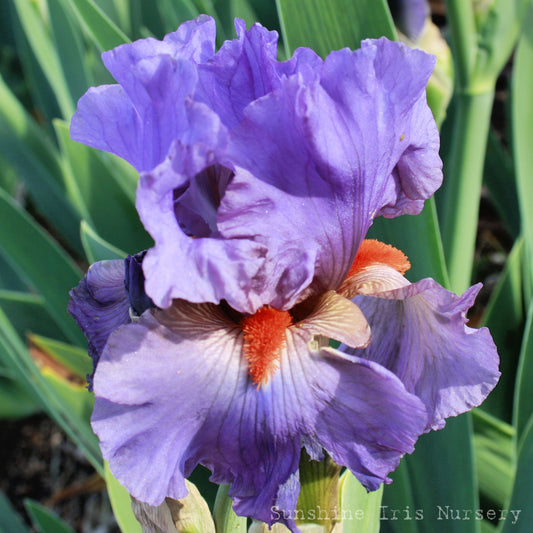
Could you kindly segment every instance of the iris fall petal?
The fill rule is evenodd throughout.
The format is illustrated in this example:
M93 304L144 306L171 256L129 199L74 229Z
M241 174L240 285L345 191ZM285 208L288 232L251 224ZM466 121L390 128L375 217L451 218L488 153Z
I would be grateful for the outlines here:
M415 395L409 394L396 376L379 365L330 350L312 352L308 346L312 333L304 328L291 327L287 332L287 342L281 353L279 369L268 383L258 389L249 378L243 352L242 331L216 305L177 302L168 310L147 312L135 323L117 329L110 337L99 363L95 379L96 404L92 424L101 441L102 450L114 473L137 499L157 506L167 496L178 499L186 495L184 479L199 462L212 470L214 482L231 483L236 512L272 523L271 507L288 498L287 487L295 484L285 485L298 468L302 440L307 439L325 448L334 458L350 467L367 487L375 490L396 465L403 454L410 451L426 420L425 408Z
M408 390L420 397L426 406L429 418L426 430L443 428L447 417L458 415L480 405L499 380L500 373L498 369L499 360L495 345L487 328L474 329L466 326L466 312L472 305L481 285L473 286L460 297L443 288L430 278L399 288L376 293L372 296L356 296L353 301L360 307L369 322L373 336L372 343L363 350L344 349L345 351L379 363L395 373L402 381Z
M125 275L124 261L120 260L104 261L93 264L80 284L70 292L70 298L68 310L81 328L89 343L89 351L95 369L109 335L119 326L130 322L129 307L129 297L124 285ZM89 386L92 387L92 376L88 376Z

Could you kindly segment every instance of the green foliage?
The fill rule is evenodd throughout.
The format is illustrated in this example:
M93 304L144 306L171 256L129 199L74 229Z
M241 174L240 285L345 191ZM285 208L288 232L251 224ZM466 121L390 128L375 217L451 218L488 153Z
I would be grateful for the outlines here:
M524 26L524 33L519 42L517 50L512 82L512 117L513 149L515 164L519 208L526 248L527 264L533 265L533 215L531 207L531 199L533 195L533 187L531 177L533 166L533 155L529 141L533 132L533 100L531 96L531 88L533 81L533 8L531 8ZM529 276L533 275L533 270L530 266Z
M30 529L25 526L21 518L11 505L9 501L2 491L0 494L0 533L30 533Z
M513 474L516 456L514 447L515 429L511 426L479 409L474 411L473 419L474 425L474 444L476 455L476 465L481 496L493 508L503 509L507 503L513 484Z
M509 519L504 522L501 531L504 533L514 532L525 533L531 529L531 522L533 519L533 508L531 505L531 496L533 489L533 417L530 418L524 430L523 434L517 443L517 455L516 472L512 494L508 507L509 509L519 513L516 523Z
M23 210L18 206L12 198L0 190L0 218L10 223L0 225L0 240L4 254L33 288L43 297L46 306L52 316L65 335L71 340L77 343L83 343L83 337L80 333L78 327L65 311L68 301L68 291L79 282L81 271L63 249ZM40 258L36 262L35 257Z
M484 409L503 420L510 423L512 419L516 373L518 365L522 334L524 331L525 315L522 288L523 275L522 270L522 265L524 258L524 246L523 239L519 237L508 256L506 265L503 271L487 305L483 321L484 325L490 328L494 341L498 347L501 360L500 367L502 375L498 384L484 404ZM502 316L507 318L502 322Z
M35 204L35 208L76 251L80 250L79 236L76 230L79 224L80 216L64 196L61 162L57 150L48 136L35 122L0 77L0 153L13 167L22 183L27 187L31 201Z
M130 40L102 10L93 0L62 0L71 10L75 15L88 36L92 39L94 43L101 52L105 51L130 41Z
M25 503L27 510L40 533L74 533L74 530L72 529L58 517L44 506L36 502L28 500Z
M86 256L89 262L92 263L103 260L123 259L127 254L119 249L110 244L103 239L84 221L81 223L81 237Z
M367 493L366 489L358 482L351 472L347 471L341 476L340 482L339 515L343 520L343 533L357 533L361 531L369 533L379 533L382 514L382 499L383 485L378 491L371 493Z
M445 254L450 274L451 287L458 292L464 291L470 283L474 252L482 178L496 80L516 44L530 0L496 0L488 4L487 11L480 16L478 11L484 8L483 3L469 2L462 0L448 0L447 4L449 16L457 84L454 100L455 112L449 119L451 126L451 149L445 156L445 183L438 196Z
M233 502L228 495L229 485L221 485L219 487L214 505L213 515L216 529L217 532L232 533L240 533L245 531L247 521L246 517L237 516L232 507Z
M20 418L31 415L37 412L41 409L40 405L28 391L23 382L19 379L9 370L0 367L0 419L13 419Z
M353 49L358 48L361 40L371 37L377 38L383 36L394 39L396 33L385 0L334 0L327 2L320 0L309 0L304 3L293 0L277 0L278 9L286 48L287 56L291 55L292 51L301 46L308 46L312 48L320 55L324 57L332 50L348 47Z
M131 505L131 499L128 492L113 475L110 470L107 462L104 463L104 472L107 488L113 511L118 524L123 533L141 533L141 527L134 514Z

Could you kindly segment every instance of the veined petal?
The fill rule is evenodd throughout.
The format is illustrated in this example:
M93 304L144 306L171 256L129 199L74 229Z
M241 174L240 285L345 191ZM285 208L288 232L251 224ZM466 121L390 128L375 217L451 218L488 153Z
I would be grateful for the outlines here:
M196 81L196 72L192 63L182 60L176 60L167 54L141 61L132 72L137 76L138 82L135 86L136 94L127 94L122 86L115 85L92 88L80 100L71 124L71 136L73 140L113 153L125 159L139 171L150 170L163 161L173 140L183 135L189 125L187 118L185 102L188 96L193 92Z
M213 61L201 66L198 98L206 103L218 113L224 123L230 127L235 126L242 117L242 110L251 102L271 91L276 77L275 71L278 34L274 31L270 31L258 24L254 24L247 32L244 21L236 19L235 24L238 39L226 41L215 56Z
M237 125L242 119L244 110L247 105L261 97L279 88L281 79L298 71L305 65L318 66L323 62L315 53L308 49L297 50L291 59L281 64L277 59L277 49L278 33L271 31L256 23L247 31L243 20L235 19L237 39L225 42L215 56L213 61L200 65L200 81L196 97L200 101L207 103L211 109L215 110L225 125L231 128Z
M337 294L333 291L329 291L321 296L316 304L312 313L303 321L298 325L302 328L310 331L315 335L321 335L346 344L352 347L366 347L370 341L371 335L370 328L365 317L359 308L352 302L346 298Z
M197 80L197 70L194 61L210 58L214 53L214 21L208 17L201 17L182 25L175 33L167 36L163 42L150 38L123 45L103 54L104 63L120 85L92 88L80 100L71 125L71 135L74 140L116 154L129 162L139 171L150 170L163 161L173 140L187 134L191 129L187 116L186 101L194 92Z
M320 385L332 371L338 375L334 397L325 402L325 407L320 413L315 423L316 437L336 463L347 466L368 490L377 490L382 483L392 482L386 475L397 467L402 456L413 451L415 442L422 431L427 419L427 413L421 401L415 396L408 393L399 379L382 366L361 358L352 359L332 348L326 347L320 351L321 361L317 368L320 376L314 384L318 397L328 394Z
M137 168L142 167L142 152L141 148L142 136L142 120L137 113L131 102L120 85L105 85L97 87L90 88L84 96L79 100L77 110L72 119L70 127L70 134L72 139L83 144L118 155Z
M366 42L360 51L343 50L329 54L322 69L304 70L281 80L279 89L250 104L244 111L244 118L231 135L227 156L235 166L235 177L228 186L219 211L219 229L224 238L247 237L266 243L270 253L267 264L288 248L302 248L317 255L315 264L297 263L302 279L313 278L312 285L316 292L338 288L342 283L375 216L382 214L389 216L419 212L425 200L436 190L442 180L441 163L438 154L438 133L425 99L424 87L435 63L431 57L396 43L381 40ZM277 273L273 269L272 285L277 284ZM282 303L288 309L295 299ZM265 297L268 304L268 292L265 288Z
M295 479L302 443L311 441L325 448L338 461L349 466L367 487L376 489L405 453L410 451L426 420L425 410L418 399L407 392L398 378L377 364L329 351L311 352L308 345L312 332L295 327L288 328L286 347L281 351L280 368L268 383L258 388L251 381L243 351L243 335L240 327L226 316L220 307L208 304L194 305L177 300L171 308L161 311L148 311L135 323L119 328L110 336L95 376L96 404L92 423L112 470L135 498L157 506L166 496L179 500L186 494L184 480L199 462L212 470L215 483L232 483L231 493L237 513L273 523L272 507L286 505L296 501L298 485Z
M186 60L196 63L204 62L213 58L215 46L215 21L210 17L202 15L195 19L184 23L174 32L167 35L162 42L153 38L140 39L130 44L124 44L102 54L102 58L106 67L121 86L122 85L131 99L141 104L143 100L143 85L148 91L157 90L156 84L151 81L149 77L145 77L139 66L146 60L157 60L161 57ZM160 86L159 91L164 89Z
M224 299L234 308L243 312L252 312L260 306L253 290L254 278L264 262L265 246L250 239L223 240L212 226L217 206L214 199L210 206L209 194L195 197L193 193L199 180L204 180L206 172L218 165L224 151L227 140L227 131L220 121L204 104L191 103L189 109L191 121L200 125L188 135L187 143L178 140L172 145L167 158L158 167L141 175L137 195L137 209L145 227L155 241L155 246L148 251L143 263L146 293L158 307L169 307L174 298L186 299L191 302L208 302L217 303ZM224 193L219 188L219 180L227 181L229 169L213 170L217 176L212 180L206 179L207 186L213 189L211 196L216 197ZM199 228L202 219L205 227L198 236L187 232ZM190 192L187 202L182 199Z
M278 424L276 435L267 429L275 426L265 396L259 393L248 378L246 361L242 355L242 332L217 307L207 304L196 306L177 301L173 307L163 312L147 313L136 323L119 329L111 337L100 362L95 380L96 405L93 417L93 427L100 438L103 455L109 459L112 470L135 498L156 506L167 496L178 500L186 495L184 480L199 462L211 469L216 482L233 483L231 494L238 512L269 520L279 487L298 469L300 438L288 438L289 424Z
M275 287L285 272L279 270L277 258L284 255L287 250L306 250L307 260L295 262L289 267L300 272L298 277L303 281L300 292L317 277L324 290L338 287L354 257L359 243L352 233L360 231L352 213L352 184L339 181L335 176L324 176L319 173L309 150L309 141L304 126L312 107L301 102L308 93L324 93L317 81L309 85L301 77L293 76L284 81L283 91L274 92L248 106L240 126L233 133L229 150L231 159L236 166L235 177L229 185L218 212L218 227L225 238L253 236L255 240L265 243L269 250L266 267L269 284L264 290L264 299L267 304L277 293ZM289 308L297 301L298 293L281 303L283 308ZM274 226L277 232L270 231Z
M263 244L268 251L261 273L263 283L258 285L256 290L260 301L280 309L290 309L299 298L302 292L313 281L319 247L315 241L304 239L310 233L305 229L321 223L314 208L320 199L300 197L300 205L295 210L295 198L281 190L260 180L245 170L237 169L236 173L226 190L217 213L217 225L223 239L250 239ZM266 153L274 147L265 146L264 157L275 155ZM291 167L291 161L287 159L287 166ZM311 206L308 211L304 206ZM258 137L251 142L259 141ZM282 137L282 128L279 133ZM276 231L272 232L274 226Z
M346 298L352 298L359 294L371 296L376 296L382 292L388 291L409 285L410 283L401 273L386 264L376 263L366 267L354 275L347 278L339 289L339 294Z
M420 397L428 409L429 421L426 430L443 428L446 417L458 415L482 403L499 379L498 356L494 343L487 328L473 329L466 326L465 313L473 303L481 285L473 286L459 297L443 288L430 278L397 289L376 293L372 296L357 296L353 300L361 309L369 322L373 336L372 342L365 350L342 349L346 352L377 362L394 372L402 381L408 390Z
M215 21L212 17L205 15L201 15L193 20L184 22L176 31L168 34L164 37L163 41L175 46L175 50L174 54L191 59L198 64L206 62L213 58L215 51L216 26Z
M425 87L435 65L435 58L419 50L413 50L405 45L383 39L363 41L360 51L341 50L331 53L326 60L321 82L342 113L342 121L349 133L347 144L351 147L347 165L341 152L328 153L326 144L318 143L315 149L322 154L323 165L342 175L356 170L356 182L363 179L366 186L357 201L363 204L361 216L363 223L381 214L391 217L407 213L416 215L421 211L424 201L432 195L442 182L442 163L438 154L439 144L438 131L425 97ZM373 138L372 144L364 141ZM339 72L347 73L339 76Z
M90 267L84 279L81 280L78 286L71 290L68 310L81 328L89 343L89 354L93 360L93 365L95 369L98 361L109 336L116 328L131 321L129 313L130 303L124 283L125 273L124 262L119 260L97 262ZM92 387L92 376L88 376L89 386Z

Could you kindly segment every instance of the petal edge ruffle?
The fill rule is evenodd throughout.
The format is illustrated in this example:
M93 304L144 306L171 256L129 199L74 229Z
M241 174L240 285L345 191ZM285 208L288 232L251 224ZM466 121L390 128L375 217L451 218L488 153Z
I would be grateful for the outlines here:
M443 288L432 279L428 278L398 289L378 293L373 296L358 296L353 299L362 310L370 324L373 334L373 342L364 350L343 349L344 351L379 363L398 375L409 391L421 398L428 410L429 418L426 430L443 428L446 418L463 413L481 404L497 383L500 375L498 368L499 359L496 348L487 328L475 329L466 326L466 312L472 305L481 285L473 286L459 297Z
M412 451L414 441L423 430L426 418L425 409L416 396L409 394L396 376L375 363L347 356L335 351L309 352L309 333L293 326L288 329L286 348L282 350L279 369L269 382L258 389L248 376L246 360L242 352L242 331L219 307L209 304L197 305L176 301L170 309L147 312L135 323L120 327L110 336L95 375L96 406L91 423L100 440L103 453L113 472L136 498L156 506L167 496L178 500L185 495L184 480L200 462L213 472L212 481L232 484L231 492L237 513L273 523L272 506L294 501L298 484L289 481L298 470L301 445L306 440L326 449L335 459L351 468L368 488L375 490L404 454Z

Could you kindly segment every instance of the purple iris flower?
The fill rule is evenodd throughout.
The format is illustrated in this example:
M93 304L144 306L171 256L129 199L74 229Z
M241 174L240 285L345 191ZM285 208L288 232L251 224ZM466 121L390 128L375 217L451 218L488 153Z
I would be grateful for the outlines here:
M278 515L295 532L295 523L272 509L294 511L299 491L298 470L302 446L315 460L327 453L339 464L347 466L369 490L377 489L425 430L442 426L445 417L461 413L482 402L498 379L498 357L488 331L465 328L464 314L473 301L475 287L459 299L429 279L409 285L396 263L397 251L384 253L382 245L363 240L375 216L417 214L442 181L438 133L425 99L425 87L435 60L423 52L384 39L364 41L359 51L339 50L322 60L309 49L298 49L286 63L276 60L277 35L256 24L247 32L243 21L236 21L238 38L227 42L215 53L215 23L203 15L159 41L149 38L103 53L104 62L119 84L91 88L79 103L70 131L75 140L122 156L140 172L136 204L143 223L156 244L127 268L119 261L96 263L72 294L71 310L93 347L95 407L91 422L113 473L136 499L157 506L167 497L179 499L187 495L184 480L199 463L211 469L213 482L230 484L236 512L271 524ZM328 346L330 338L342 343L341 350Z

